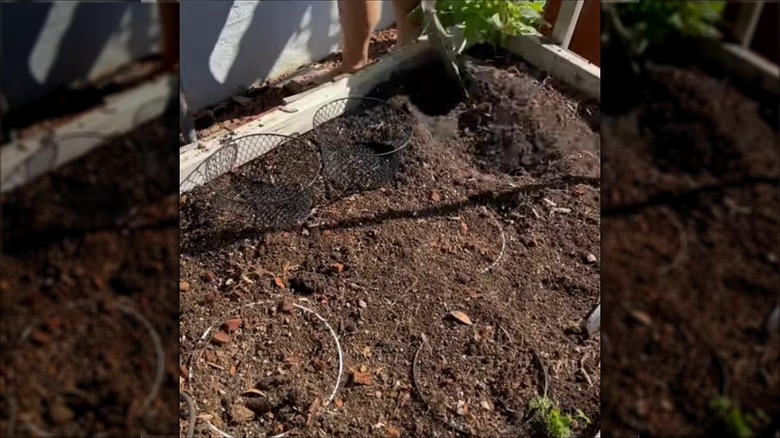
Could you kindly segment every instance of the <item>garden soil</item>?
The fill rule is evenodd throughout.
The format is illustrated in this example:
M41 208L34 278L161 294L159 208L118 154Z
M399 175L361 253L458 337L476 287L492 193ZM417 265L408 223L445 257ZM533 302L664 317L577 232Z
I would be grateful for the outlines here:
M767 416L780 419L780 339L767 335L763 324L780 297L778 174L778 134L761 114L759 103L740 93L724 79L691 67L664 66L651 68L646 96L639 106L618 116L604 116L602 127L604 137L603 176L603 256L604 320L603 331L604 373L613 380L602 391L603 430L609 430L611 436L684 437L709 436L717 429L707 405L717 396L726 396L738 403L745 414L762 409Z
M578 325L599 300L599 137L585 116L599 107L584 104L520 61L504 53L475 53L473 104L453 102L444 83L442 66L430 65L395 78L372 93L416 114L413 139L401 152L401 170L395 184L372 191L337 197L329 196L321 180L315 186L315 210L302 226L284 230L260 230L251 223L222 223L212 211L215 194L208 184L182 196L181 319L182 389L193 395L198 414L194 420L182 410L181 433L194 421L197 436L218 436L217 429L235 436L262 436L288 433L300 436L452 436L462 433L484 436L519 436L539 433L527 406L534 396L546 393L566 415L581 412L594 421L577 420L573 433L592 436L599 427L600 340L583 336Z
M2 197L3 236L0 317L0 436L104 436L177 435L179 373L176 280L178 276L178 200L176 195L178 160L169 147L178 130L158 121L149 123ZM108 204L101 192L124 201ZM84 175L90 175L93 181L85 186Z

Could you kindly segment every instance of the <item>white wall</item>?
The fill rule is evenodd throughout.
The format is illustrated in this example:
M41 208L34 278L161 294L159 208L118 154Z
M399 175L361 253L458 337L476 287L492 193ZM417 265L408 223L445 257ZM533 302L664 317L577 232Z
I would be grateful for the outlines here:
M197 110L225 99L246 87L269 80L296 69L302 65L320 59L337 50L340 43L340 30L336 0L263 0L257 1L203 0L182 0L180 4L181 83L191 110ZM394 21L390 1L384 1L379 28L385 28Z
M160 53L160 32L156 5L130 2L98 3L64 2L18 2L2 4L2 46L0 57L2 61L2 94L10 109L33 103L60 87L78 81L91 79L110 72L133 61L154 53Z

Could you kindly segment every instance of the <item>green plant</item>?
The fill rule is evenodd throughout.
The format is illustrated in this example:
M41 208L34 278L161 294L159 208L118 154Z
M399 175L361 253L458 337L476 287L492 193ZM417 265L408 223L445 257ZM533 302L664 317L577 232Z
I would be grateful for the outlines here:
M755 413L744 413L738 405L727 397L720 396L711 400L709 404L710 410L713 412L716 426L721 427L725 430L728 436L732 438L752 438L756 429L766 426L769 422L766 414L759 410Z
M544 396L535 396L529 403L529 409L534 412L534 416L538 419L549 437L554 438L569 438L573 435L571 429L578 419L588 424L590 420L581 410L577 409L574 415L563 414L554 404L552 400Z
M612 30L616 32L618 37L628 42L634 56L640 56L647 47L665 43L675 39L684 38L716 38L720 36L717 26L720 22L725 1L695 1L642 0L637 2L616 4L605 4Z
M547 0L437 0L436 5L437 14L443 26L449 28L459 25L463 26L463 35L468 44L487 43L495 45L500 44L503 38L511 36L535 34L538 27L547 25L542 16ZM412 12L420 16L421 12L419 7Z

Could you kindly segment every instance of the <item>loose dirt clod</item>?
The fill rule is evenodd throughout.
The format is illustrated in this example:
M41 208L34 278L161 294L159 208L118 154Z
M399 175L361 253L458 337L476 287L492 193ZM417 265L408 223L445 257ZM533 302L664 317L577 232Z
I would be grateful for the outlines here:
M242 404L236 403L231 406L231 418L232 422L236 424L240 424L248 422L253 420L255 416L254 412Z
M295 309L295 305L291 302L287 300L285 300L278 304L278 310L283 313L287 314L291 314Z
M223 325L223 326L229 334L238 330L241 324L242 320L240 319L228 319Z
M222 331L217 331L212 335L211 342L216 345L223 345L229 343L231 339L229 335L226 333Z
M365 386L369 386L373 384L373 377L370 373L366 373L357 371L353 371L351 375L351 381L353 385Z

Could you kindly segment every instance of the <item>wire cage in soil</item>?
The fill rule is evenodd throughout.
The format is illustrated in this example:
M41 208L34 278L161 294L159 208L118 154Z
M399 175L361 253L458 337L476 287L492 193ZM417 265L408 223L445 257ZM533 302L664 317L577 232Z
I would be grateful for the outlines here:
M314 145L300 138L276 134L254 134L230 140L203 163L201 171L209 185L220 222L257 227L263 229L284 228L296 225L308 217L313 206L314 184L320 173L321 165L319 153Z
M51 140L56 146L59 155L73 160L53 173L55 189L52 195L54 201L70 204L71 210L78 211L86 218L94 218L100 214L120 215L134 207L138 199L142 199L145 181L148 175L145 156L140 146L126 139L122 141L112 136L94 132L77 132L56 137ZM120 166L99 159L79 160L93 154L105 154L102 148L110 148L112 157L122 162Z
M160 120L166 129L172 129L178 132L179 126L179 102L177 98L169 97L158 97L139 107L136 111L133 118L133 126L137 127L155 120Z
M321 148L324 176L333 188L342 192L356 192L376 189L393 183L400 168L402 150L411 142L414 132L414 122L409 114L383 100L363 97L350 97L333 101L318 109L313 118L314 135Z
M5 177L0 182L4 187L12 184L17 188L43 175L53 169L57 161L59 154L59 149L57 145L50 136L49 138L44 139L39 149L34 152L24 160Z

